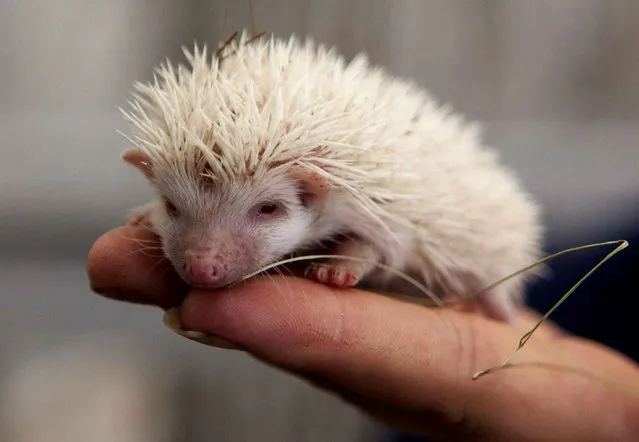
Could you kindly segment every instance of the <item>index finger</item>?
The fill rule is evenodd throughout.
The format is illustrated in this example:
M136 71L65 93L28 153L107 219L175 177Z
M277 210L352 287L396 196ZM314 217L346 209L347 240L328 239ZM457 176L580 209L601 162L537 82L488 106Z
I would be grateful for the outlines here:
M98 238L88 254L87 273L92 290L108 298L142 304L156 305L165 309L180 305L188 290L188 286L175 273L170 262L164 257L159 240L149 229L142 226L125 226L113 230Z

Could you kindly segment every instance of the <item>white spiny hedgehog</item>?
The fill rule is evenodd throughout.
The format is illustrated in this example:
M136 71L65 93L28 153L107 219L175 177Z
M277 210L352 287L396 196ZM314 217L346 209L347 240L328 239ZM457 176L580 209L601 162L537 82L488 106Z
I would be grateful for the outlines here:
M308 40L268 38L248 40L246 32L237 39L229 39L210 57L205 48L185 52L190 66L161 64L151 84L137 83L131 110L123 113L132 124L136 134L127 137L133 146L122 158L142 171L157 193L157 200L136 210L130 222L145 220L161 239L164 253L184 280L194 286L211 288L225 286L268 264L335 239L334 253L363 260L334 259L308 265L307 277L338 287L349 287L360 283L386 290L393 281L392 273L379 271L378 262L418 278L440 297L470 295L539 259L542 230L539 209L528 194L523 191L514 175L499 163L496 153L483 145L477 128L436 103L425 90L406 80L394 78L381 68L371 67L363 54L349 62L334 50ZM485 314L497 320L510 321L523 293L525 278L519 275L482 294L476 301Z

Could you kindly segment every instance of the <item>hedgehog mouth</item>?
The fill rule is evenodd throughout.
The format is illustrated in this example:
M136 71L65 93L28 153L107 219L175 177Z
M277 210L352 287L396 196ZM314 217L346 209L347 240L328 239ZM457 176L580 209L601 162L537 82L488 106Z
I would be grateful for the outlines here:
M258 271L266 266L256 266L256 267L245 272L233 278L232 280L219 283L203 284L197 284L187 280L187 282L193 289L210 290L216 290L227 289L237 285L243 282L251 280L262 275L281 274L278 270L270 269L263 272ZM298 276L297 272L291 272L291 268L287 266L291 275ZM275 259L273 263L278 262ZM300 275L304 273L301 271Z
M192 287L196 289L209 290L218 290L227 289L232 287L244 281L252 278L246 277L253 272L248 272L244 275L241 275L236 277L230 281L226 281L221 283L203 284L196 284L189 282Z
M224 287L228 284L198 284L190 282L191 287L192 287L196 289L204 289L206 290L215 289L226 288Z

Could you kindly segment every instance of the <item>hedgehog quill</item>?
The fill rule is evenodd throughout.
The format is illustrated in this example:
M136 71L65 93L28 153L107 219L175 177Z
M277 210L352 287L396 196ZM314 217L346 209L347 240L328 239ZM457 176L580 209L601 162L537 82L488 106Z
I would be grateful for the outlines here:
M122 111L134 131L126 137L133 145L122 158L143 173L157 194L153 201L135 210L129 223L145 221L161 240L163 251L181 277L194 287L221 288L271 263L336 239L333 253L358 258L354 260L336 258L309 264L306 277L340 288L362 285L387 290L398 282L396 276L378 269L376 262L415 277L441 298L454 294L463 298L539 259L542 230L539 207L520 184L515 174L500 163L496 152L483 144L478 127L435 101L426 90L405 79L393 77L382 68L371 65L363 53L348 61L335 50L309 39L265 37L251 39L245 31L226 41L209 57L206 46L184 51L189 65L161 64L150 84L136 83L130 111ZM503 321L512 321L530 275L511 278L472 300L486 316Z

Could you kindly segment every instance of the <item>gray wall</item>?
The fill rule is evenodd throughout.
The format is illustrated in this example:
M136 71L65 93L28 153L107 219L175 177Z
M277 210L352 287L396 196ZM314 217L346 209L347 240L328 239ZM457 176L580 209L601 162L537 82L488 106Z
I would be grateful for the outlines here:
M239 27L251 27L252 15L247 1L147 0L57 1L7 0L0 2L0 251L2 255L0 305L0 374L8 385L25 368L52 363L33 357L79 342L80 348L93 348L93 333L123 336L117 343L102 344L117 353L122 348L145 349L144 368L150 376L180 387L165 394L190 413L176 416L184 440L244 441L257 434L260 441L354 440L369 424L341 403L244 356L200 348L164 331L157 311L110 303L88 293L83 260L92 240L103 231L122 222L125 212L145 199L149 191L136 173L120 163L119 154L127 145L114 129L125 127L116 108L125 105L132 81L149 78L153 67L166 56L179 57L181 44L191 45L194 39L213 44ZM256 28L285 36L294 32L337 45L347 56L363 50L395 74L413 77L468 116L486 121L488 140L499 148L505 160L519 170L525 182L545 206L551 234L570 240L588 229L605 228L627 220L639 181L635 168L639 163L639 1L625 0L254 0ZM49 423L27 403L20 413L33 413L31 426L48 428ZM88 370L84 364L70 362L67 383ZM78 387L67 399L82 404L91 393ZM138 367L135 358L114 356L115 365ZM115 375L111 381L96 377L95 382L125 382ZM46 380L46 370L34 377Z

